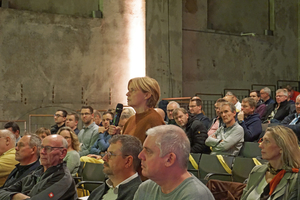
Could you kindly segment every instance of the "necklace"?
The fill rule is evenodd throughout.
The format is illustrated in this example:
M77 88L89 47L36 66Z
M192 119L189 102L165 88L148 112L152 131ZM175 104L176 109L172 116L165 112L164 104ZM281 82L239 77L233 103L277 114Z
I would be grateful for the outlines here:
M266 171L269 171L272 175L276 175L283 169L277 169L277 170L273 168L270 164L269 162L268 164L268 170Z

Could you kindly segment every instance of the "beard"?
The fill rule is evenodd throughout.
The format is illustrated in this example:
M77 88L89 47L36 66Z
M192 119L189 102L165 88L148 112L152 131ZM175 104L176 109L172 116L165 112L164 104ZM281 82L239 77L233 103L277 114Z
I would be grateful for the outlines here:
M104 162L103 166L104 168L103 169L103 173L107 175L113 175L113 174L112 170L107 162Z

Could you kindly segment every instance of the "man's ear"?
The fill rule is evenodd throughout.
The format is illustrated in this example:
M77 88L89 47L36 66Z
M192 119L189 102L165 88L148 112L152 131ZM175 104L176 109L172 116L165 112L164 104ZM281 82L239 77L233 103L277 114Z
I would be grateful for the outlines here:
M174 153L170 153L166 155L166 157L165 166L168 167L172 166L175 162L177 157L176 156Z
M127 156L125 164L125 168L128 168L132 166L133 164L133 158L130 154L130 156Z
M67 149L65 147L62 151L61 158L64 159L67 153Z

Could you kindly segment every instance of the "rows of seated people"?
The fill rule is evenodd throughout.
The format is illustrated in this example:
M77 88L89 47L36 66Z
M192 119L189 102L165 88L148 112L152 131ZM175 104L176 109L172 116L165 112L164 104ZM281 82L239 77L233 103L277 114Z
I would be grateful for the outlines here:
M187 163L190 153L238 155L245 141L250 142L258 141L260 137L269 142L273 139L271 135L279 126L273 126L280 124L290 128L297 133L298 113L300 113L300 96L295 97L296 91L285 89L276 90L276 102L270 98L270 88L264 88L260 91L253 91L240 103L234 94L230 92L223 98L217 100L215 104L216 117L211 120L204 115L201 98L197 97L190 98L189 110L182 108L174 101L169 102L166 107L167 118L163 109L154 108L160 96L160 89L157 81L149 77L133 78L128 84L127 102L133 109L127 108L123 110L117 126L110 124L114 117L114 113L110 111L101 114L90 106L82 106L80 116L84 126L81 130L78 129L79 115L75 113L68 113L64 110L57 110L54 116L55 123L50 130L46 128L39 128L35 134L25 134L22 138L16 123L10 122L0 132L1 136L12 142L0 153L0 163L6 163L1 159L10 155L3 178L2 188L0 192L0 199L9 198L15 196L22 199L37 195L40 199L45 195L51 198L60 195L58 199L77 199L76 194L71 193L74 183L69 183L71 187L65 187L66 191L59 193L58 187L52 190L46 189L49 185L38 186L45 188L45 193L28 189L42 182L31 177L39 176L46 178L45 173L51 171L51 167L64 165L70 176L75 176L81 162L101 163L104 167L103 171L108 177L108 181L93 192L88 199L116 199L124 195L124 199L213 199L211 192L196 178L187 171ZM16 185L25 178L34 180L29 186L18 191ZM25 147L31 149L35 157L28 159L29 152L22 153ZM262 127L264 123L271 127L267 130L265 136ZM54 181L64 180L61 173L57 172L60 179ZM264 148L267 142L262 142L260 146ZM282 169L273 166L272 170ZM37 172L42 166L44 170ZM278 153L282 154L280 146ZM141 180L148 180L141 184ZM289 173L289 168L284 170Z

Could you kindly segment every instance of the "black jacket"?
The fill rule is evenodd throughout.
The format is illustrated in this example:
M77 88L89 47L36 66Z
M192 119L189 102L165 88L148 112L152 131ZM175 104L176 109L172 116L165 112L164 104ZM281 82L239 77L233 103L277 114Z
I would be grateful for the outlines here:
M208 136L207 134L207 130L204 124L195 117L188 119L188 123L186 125L186 129L185 131L190 141L191 147L191 153L209 153L211 152L209 147L205 145L205 142Z
M60 128L65 127L65 123L61 126L59 128L57 124L56 124L52 126L51 127L51 134L57 134L57 133Z
M20 166L20 164L17 164L15 169L10 173L4 184L1 188L8 187L13 184L20 180L26 176L32 173L36 168L40 166L40 163L39 158L38 160L31 164L27 166Z
M209 129L210 128L211 122L209 118L202 113L198 113L200 114L194 115L205 125L206 129Z
M285 117L294 112L294 108L287 100L285 101L280 103L280 106L275 115L274 118L275 119L279 121L282 121ZM267 120L268 117L277 106L278 104L276 103L274 104L269 104L267 108L267 113L266 111L265 119L263 120Z
M10 200L13 195L18 193L22 193L28 196L30 196L30 200L77 200L77 194L74 181L69 171L66 166L65 162L49 168L44 172L44 168L41 164L33 173L25 177L19 181L12 185L6 188L0 189L0 200Z
M300 119L297 121L295 125L289 125L296 116L294 116L298 113L294 113L292 114L291 114L284 118L285 119L281 121L281 125L285 126L292 129L297 136L299 141L300 139Z
M139 186L142 182L140 177L138 176L130 181L130 182L123 184L120 185L118 189L118 196L116 200L132 200L134 197L134 195ZM103 195L105 195L109 189L108 185L105 183L101 185L94 190L93 191L89 197L88 200L98 200L102 199Z

